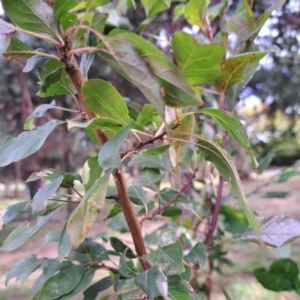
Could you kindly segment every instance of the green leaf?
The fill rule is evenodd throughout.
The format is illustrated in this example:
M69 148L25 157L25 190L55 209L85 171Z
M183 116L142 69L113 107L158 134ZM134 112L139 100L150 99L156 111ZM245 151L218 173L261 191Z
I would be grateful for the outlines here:
M143 188L141 185L133 185L128 188L128 193L131 201L137 205L139 205L141 206L146 204L147 193Z
M224 93L233 85L242 81L244 77L244 71L249 67L254 64L258 63L268 52L255 52L237 55L226 60L223 65L223 74L214 80L213 84L218 91Z
M78 21L77 16L71 13L66 13L66 14L60 17L59 22L60 23L63 30L65 31L69 28L74 25L76 25L77 21Z
M158 115L153 105L147 104L145 104L141 112L138 116L136 122L137 125L143 127L153 125L153 122L157 119Z
M163 153L167 151L171 146L172 145L165 145L160 147L148 149L144 152L143 151L143 155L158 155Z
M129 300L135 298L136 298L139 296L141 297L143 293L141 290L132 290L138 287L137 286L134 281L133 279L125 279L127 280L122 279L118 281L117 288L117 292L120 293L120 292L123 293L118 296L118 300Z
M160 214L165 217L169 217L172 222L176 221L181 215L182 213L182 209L178 207L174 206L171 206L167 208L163 210L164 211Z
M108 16L109 16L108 13L104 13L99 12L95 13L92 22L92 27L96 29L98 32L103 33L106 23Z
M158 250L154 251L147 255L147 259L154 265L164 272L169 275L173 275L178 274L184 272L184 266L182 262L183 257L183 253L182 244L178 240L173 244L171 244L158 249Z
M184 16L188 23L192 25L196 25L199 26L205 33L206 27L206 10L209 4L209 1L205 0L190 0L186 5L185 7Z
M252 167L256 170L258 164L252 152L250 142L248 138L247 133L244 127L237 117L230 112L218 109L209 108L199 109L196 113L202 113L208 115L216 120L228 133L241 147L247 151L250 156L251 160Z
M6 287L8 283L12 278L16 277L16 280L23 280L28 278L34 271L40 267L43 261L42 259L37 259L36 255L32 255L30 256L24 257L17 261L8 273L6 277L5 284Z
M50 60L46 65L44 68L40 68L39 71L39 76L41 80L41 82L44 82L48 76L47 82L49 79L53 80L57 78L60 72L61 72L61 76L60 77L57 81L53 83L47 88L47 92L42 92L42 89L38 94L39 97L48 97L56 95L67 95L72 94L73 90L73 85L71 80L67 74L62 63L56 60Z
M6 63L11 60L14 59L18 60L16 61L21 61L24 57L27 58L28 58L34 55L32 54L24 53L22 52L33 51L27 45L18 39L13 36L11 36L10 39L10 43L6 51L7 52L2 53L2 54Z
M268 245L275 247L280 247L292 241L300 236L300 220L295 218L282 216L273 216L263 221L261 228L260 239L258 239L257 234L252 231L247 232L237 237L243 240L246 240L258 243L261 240Z
M95 8L99 6L102 6L107 4L112 0L87 0L86 3L87 1L87 6L90 10Z
M0 210L0 230L2 230L5 226L7 224L17 216L20 214L26 213L28 210L28 202L26 201L24 202L22 202L14 204Z
M140 185L147 188L154 190L152 191L156 191L158 190L158 186L163 177L160 173L158 169L148 168L144 168L139 172L139 176L134 179L133 182L134 185Z
M45 211L48 203L48 199L60 186L63 180L63 176L61 176L56 179L50 183L39 189L38 191L33 198L31 205L32 211L34 213L41 213Z
M78 247L80 243L84 240L87 234L90 230L96 219L98 215L101 211L104 205L109 177L112 171L108 171L105 175L98 179L86 193L74 211L69 219L67 226L67 232L70 238L73 248Z
M227 151L218 144L208 139L199 136L197 144L205 159L214 163L216 167L223 176L224 180L231 182L231 188L233 196L238 200L241 207L250 225L258 235L260 231L259 226L259 222L256 218L252 210L248 205L245 198L242 187L242 184L236 169Z
M261 196L264 198L285 198L291 193L284 191L269 191L265 193Z
M111 287L112 283L112 278L110 277L106 277L104 278L90 286L89 288L84 291L84 300L95 300L98 294L99 293Z
M174 138L183 140L181 141L174 141L169 151L171 161L175 169L175 173L178 173L178 167L180 155L183 146L185 143L183 142L189 138L189 136L185 134L176 133L176 131L187 133L192 133L193 131L194 126L195 122L195 117L192 115L187 115L180 120L180 126L167 135L170 138Z
M102 146L99 152L98 158L98 162L100 166L104 169L111 168L115 168L119 169L121 165L121 161L119 153L119 148L120 150L121 145L127 136L129 132L131 124L130 124L125 127L125 128L110 139Z
M71 120L67 120L67 124L68 130L70 130L74 128L95 129L101 129L107 131L108 135L110 136L115 134L122 130L122 126L119 122L114 119L103 117L100 118L92 119L84 123Z
M278 292L285 291L291 291L295 290L299 288L299 280L298 278L299 274L299 270L297 264L292 260L288 258L284 259L279 259L273 262L268 270L263 268L255 269L253 273L258 281L267 289Z
M134 262L133 264L132 260L128 259L126 255L127 255L126 253L128 249L128 247L121 256L120 259L119 266L119 270L122 276L123 276L127 278L131 278L136 276L136 274L134 268Z
M263 172L270 164L276 156L278 152L278 149L273 149L270 151L263 157L259 160L258 174L262 174Z
M166 202L170 201L170 200L178 194L178 191L173 190L168 188L163 188L165 189L161 190L159 194L162 199ZM179 203L188 204L192 202L184 195L180 195L174 203Z
M115 88L111 84L106 81L98 79L93 79L85 82L82 87L82 93L87 106L88 106L89 110L95 113L100 117L106 117L111 118L117 121L121 124L125 126L129 123L130 120L127 107L122 97Z
M185 270L184 272L180 274L180 277L185 281L189 282L191 277L191 270L188 266L184 265Z
M175 60L180 70L190 84L197 85L210 83L219 76L221 75L221 65L225 56L225 48L218 44L202 45L197 44L193 37L189 34L182 31L177 31L174 35L172 41L172 47Z
M49 73L44 79L40 87L40 89L42 93L46 93L49 87L58 81L59 81L62 75L62 66L58 68Z
M146 166L144 167L159 169L163 171L167 171L171 169L172 165L168 153L163 153L165 154L157 155L147 155L139 154L132 158L128 164L128 166L139 165Z
M134 281L137 285L139 287L144 291L151 300L160 295L167 299L168 299L168 288L167 279L162 271L161 272L157 266L153 266L152 268L138 275L134 278Z
M46 63L51 59L48 57L38 55L34 55L28 59L24 68L23 67L23 72L27 73L37 68L45 67ZM34 50L38 52L49 53L49 52L41 48L37 48L39 49Z
M56 299L64 295L69 293L79 284L82 279L87 267L82 265L71 265L71 266L63 269L58 273L49 279L45 284L34 296L31 300L49 300Z
M30 239L48 220L63 208L67 205L63 204L41 216L37 217L37 222L35 226L29 227L28 224L23 224L18 227L7 237L2 246L1 250L4 251L12 251L17 249L20 247Z
M38 0L13 0L15 1L7 0L2 0L2 5L5 12L13 22L20 27L26 30L38 33L45 33L50 35L55 36L55 33L51 26L53 21L53 10L46 2Z
M47 233L44 239L44 242L43 247L48 244L51 243L55 242L59 242L61 234L61 232L59 231L51 231Z
M275 177L277 177L274 181L274 182L279 183L283 183L289 180L291 177L299 175L300 173L297 169L298 168L291 167L287 167L289 168L284 169L280 174Z
M103 170L99 165L98 162L98 158L97 156L89 158L85 163L84 162L82 173L82 178L85 191L89 190L96 180L100 178Z
M136 257L130 248L122 242L122 241L115 237L111 237L110 240L111 245L115 251L119 252L120 253L124 253L126 250L126 256L129 258L134 258Z
M69 1L61 0L55 0L54 3L54 19L56 22L59 18L67 13L72 9L78 4L77 0L67 0Z
M50 278L54 276L57 272L67 267L69 267L73 264L69 261L65 261L61 263L59 263L59 261L55 259L44 259L42 266L42 274L38 277L34 283L32 288L32 292L35 293L41 289Z
M82 56L80 63L80 70L84 77L84 78L88 78L88 72L93 62L95 55L95 53L91 52L93 53L83 53ZM95 34L90 31L88 31L86 38L85 47L93 47L97 46L97 38Z
M168 276L167 280L168 284L168 292L171 299L180 300L197 300L199 299L197 295L193 289L187 281L182 280L180 276L178 275L174 275L172 276Z
M248 229L248 223L246 218L244 214L234 207L222 205L220 210L220 214L221 214L225 217L223 221L224 226L225 230L230 232L234 234L243 232Z
M106 220L114 217L123 211L122 210L122 209L119 203L115 203L113 207L110 211L106 218L104 219Z
M200 267L204 267L204 266L206 262L206 245L200 242L196 244L191 250L184 258L185 260L194 265L200 265Z
M28 116L27 119L39 118L45 115L48 110L51 109L55 108L56 104L55 100L52 100L50 104L43 104L38 106L34 109L33 113Z
M74 290L73 290L69 293L64 295L61 297L57 298L57 300L66 300L73 299L73 297L77 295L87 287L91 282L94 276L95 272L95 270L91 269L87 269L83 275L82 279L81 280Z
M65 257L70 251L72 247L71 241L69 236L68 235L67 231L66 230L67 224L66 222L61 233L59 241L58 248L59 261L62 262Z

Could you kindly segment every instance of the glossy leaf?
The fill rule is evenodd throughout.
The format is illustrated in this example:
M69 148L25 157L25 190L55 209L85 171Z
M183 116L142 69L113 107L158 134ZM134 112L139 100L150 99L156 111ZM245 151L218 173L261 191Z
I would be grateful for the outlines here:
M27 58L28 58L34 55L33 54L25 53L24 52L32 51L27 45L18 39L13 36L11 36L10 39L10 43L7 49L6 48L6 52L2 53L5 62L7 62L13 59L15 59L19 61L23 59L24 57Z
M264 170L268 167L275 157L278 152L278 149L273 149L270 151L263 157L259 160L258 174L262 174Z
M106 23L106 21L109 15L106 13L97 12L94 16L92 22L92 27L96 29L99 32L103 33Z
M295 218L282 216L274 216L267 219L262 223L260 237L262 241L268 245L275 247L280 247L292 241L300 236L300 220ZM257 236L254 232L250 231L243 234L238 238L254 242L260 242Z
M67 95L72 94L73 90L73 85L71 80L67 74L62 63L58 61L54 60L53 60L48 61L48 62L44 68L40 68L39 71L39 76L42 82L46 81L45 87L47 87L47 92L43 92L42 89L38 94L39 97L48 97L56 95ZM48 86L47 80L49 83L49 79L51 83L52 82L50 86ZM60 71L61 73L60 78L59 75Z
M167 279L162 271L161 272L157 266L153 266L152 268L138 275L134 278L134 281L137 285L139 287L144 291L151 300L160 295L167 299L168 299L168 288Z
M72 9L78 4L77 0L67 0L69 1L61 0L55 0L54 3L54 19L55 21L59 19L59 18L67 13Z
M99 165L97 156L89 158L85 163L84 162L82 173L82 179L85 190L86 191L88 191L95 182L96 180L100 178L103 170L102 169Z
M62 75L62 67L63 66L59 67L48 74L47 75L43 80L42 85L41 83L40 89L42 93L47 93L48 88L58 81L59 81Z
M38 0L13 0L15 1L7 0L2 0L2 6L6 13L13 22L20 27L29 31L49 34L53 36L55 33L52 28L53 16L53 12L50 6L46 2Z
M170 155L170 158L174 168L174 172L178 173L178 167L180 155L185 139L186 141L189 137L189 136L185 134L176 133L176 131L187 133L192 133L195 122L195 117L192 115L187 115L180 120L180 126L173 130L171 134L170 132L167 136L171 138L181 139L183 141L174 141L169 151Z
M66 204L63 204L41 216L38 217L36 225L29 227L28 224L23 224L18 227L14 230L12 232L6 239L3 244L1 250L4 251L12 251L17 249L20 247L30 239L48 220L66 206Z
M216 167L223 176L224 180L231 182L231 190L233 195L239 202L240 206L244 213L250 225L258 235L259 232L259 223L254 214L252 210L248 205L245 198L242 188L242 184L236 169L228 153L218 144L210 140L199 136L197 144L205 159L214 163Z
M42 268L42 273L36 280L33 285L32 290L34 294L40 290L50 278L54 276L57 272L63 269L71 266L73 264L69 261L65 261L61 263L58 260L54 259L46 259L43 261Z
M199 300L198 296L188 282L182 280L180 276L178 275L174 275L172 276L168 276L168 292L171 299L182 300Z
M6 277L5 283L6 287L8 283L12 278L16 277L16 280L23 280L29 277L34 271L40 267L43 262L43 260L41 259L37 259L36 255L32 255L30 256L24 257L17 261L8 273Z
M268 52L254 52L252 53L241 54L230 58L224 62L223 67L223 71L222 75L215 79L213 83L216 89L221 92L225 93L231 86L242 81L244 77L244 70L254 64L258 63Z
M34 55L28 59L24 68L23 67L23 72L27 73L37 68L44 67L45 65L50 59L51 58L39 55ZM49 53L45 50L40 48L38 49L37 49L34 51L40 52Z
M223 222L225 230L230 232L234 234L243 232L247 230L248 228L248 224L247 220L245 216L242 212L235 208L230 206L222 205L220 210L220 214L224 216L224 218Z
M285 259L281 259L274 261L268 270L263 268L255 269L253 273L258 281L267 289L278 292L285 291L292 291L298 289L300 284L298 279L299 273L299 269L297 264L292 260L287 258Z
M174 243L175 244L171 244L158 249L159 250L153 251L147 255L147 259L154 265L167 274L170 275L180 274L180 273L184 272L184 266L182 262L183 256L183 250L182 245L179 240Z
M221 75L221 65L225 56L225 50L222 46L218 44L202 45L197 44L193 37L193 36L182 31L177 31L174 35L172 39L172 48L175 60L180 70L190 84L197 85L209 83L213 81L216 78Z
M174 206L170 206L162 211L161 215L165 217L167 217L173 222L177 220L181 215L182 213L182 209L180 207Z
M109 177L112 172L108 172L95 182L92 186L86 193L82 199L69 219L67 226L67 232L70 238L73 248L77 248L84 239L94 223L98 215L101 211L104 205Z
M160 147L148 149L142 153L144 154L142 155L158 155L163 153L167 151L171 146L172 145L165 145Z
M196 244L184 258L186 261L194 265L199 265L203 268L206 262L206 245L200 242Z
M38 118L39 118L45 115L48 110L51 109L55 108L56 104L55 100L52 100L50 104L43 104L38 106L34 109L33 113L28 116L27 119Z
M0 230L2 230L5 226L7 224L11 221L17 216L21 214L26 213L28 210L28 202L26 201L24 202L22 202L14 204L0 210Z
M115 120L126 127L130 120L127 107L123 99L116 89L111 84L106 81L98 79L93 79L85 82L82 87L82 93L89 110L95 113L100 117L104 117L111 118Z
M71 266L63 269L58 273L49 279L41 289L33 296L32 300L47 300L56 299L62 296L71 292L80 282L87 268L86 266L80 265L71 265Z
M129 132L131 124L125 127L125 128L110 139L102 146L99 152L98 158L98 162L100 166L104 169L111 168L117 168L119 169L121 165L121 161L119 153L119 150L123 142L127 136Z
M137 205L141 205L141 206L146 204L147 192L145 191L141 185L133 185L128 188L128 193L131 201Z
M73 297L77 295L87 287L91 282L94 276L95 272L95 270L91 269L87 269L83 275L82 279L81 280L77 286L69 293L64 295L61 297L57 298L57 300L66 300L73 299Z
M115 203L114 205L109 212L106 218L104 219L106 220L114 217L123 211L122 210L122 209L119 203Z
M8 138L4 141L0 147L0 166L5 166L22 159L34 153L41 148L49 134L54 130L57 125L63 124L63 121L53 120L34 130L21 133L18 137L14 138Z
M126 250L126 256L129 258L134 258L136 257L133 253L131 249L120 240L119 239L115 237L111 237L110 240L111 245L115 251L119 252L120 253L124 253Z
M48 198L58 189L61 184L63 180L63 176L61 176L56 179L50 183L39 189L38 191L33 198L31 205L32 211L34 213L39 213L44 212L47 206L48 202Z
M228 133L241 147L247 151L250 156L251 160L252 167L256 170L258 164L252 152L250 142L248 138L247 133L244 127L237 117L230 113L230 112L218 109L208 108L203 109L199 109L196 113L202 113L208 115L216 120Z
M67 222L64 226L60 236L58 247L58 251L59 261L62 262L65 257L70 251L72 247L71 241L66 230Z
M170 200L178 194L178 191L173 190L168 188L163 188L165 189L161 190L159 194L162 200L164 200L166 202L170 201ZM176 200L174 203L179 203L188 204L192 202L186 197L187 196L181 194Z
M118 296L118 300L128 300L136 298L143 295L143 291L139 289L140 290L133 290L137 288L137 286L133 279L125 279L127 280L122 279L118 281L117 288L117 292L119 293L123 293Z
M157 155L148 155L140 154L142 155L137 155L133 158L132 158L128 164L128 166L139 165L146 166L144 167L159 169L163 171L167 171L171 169L172 165L169 157L166 152L165 154Z
M127 278L131 278L136 276L135 270L134 269L134 265L132 261L133 260L128 259L126 255L128 249L128 247L122 255L121 254L119 265L119 270L122 276L126 277Z
M112 278L110 277L105 277L92 285L87 289L84 292L84 300L95 300L98 294L103 291L111 287L112 283Z
M158 115L155 108L151 105L149 104L145 104L143 107L142 111L141 111L136 120L136 124L139 126L144 127L152 125L155 120L157 119Z
M81 59L80 64L80 68L82 75L83 73L84 78L88 78L88 72L93 62L95 55L95 53L91 52L93 53L83 53ZM93 47L97 46L97 38L95 34L89 31L87 34L86 38L85 47Z
M188 23L192 25L196 25L200 27L203 31L205 31L206 25L206 19L205 21L206 15L206 11L208 4L209 6L209 1L205 0L190 0L186 5L184 13L184 16Z
M139 172L139 176L133 180L133 184L136 185L141 185L150 189L156 191L158 190L158 186L163 177L160 173L158 169L148 168L144 168Z
M89 7L89 9L93 9L99 6L102 6L107 4L112 0L89 0L85 1L87 2L87 7Z

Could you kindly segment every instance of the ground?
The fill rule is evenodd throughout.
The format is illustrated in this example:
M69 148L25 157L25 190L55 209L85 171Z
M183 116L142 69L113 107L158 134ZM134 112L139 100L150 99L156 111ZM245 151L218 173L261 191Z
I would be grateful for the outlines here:
M295 300L300 298L294 293L274 293L264 289L255 279L251 274L252 270L257 267L268 267L273 260L271 252L261 249L260 246L252 243L229 243L226 246L228 252L229 258L235 262L233 267L224 269L224 275L219 278L216 274L212 274L228 292L233 300ZM33 282L39 274L38 272L34 273L30 278L23 281L17 281L11 280L7 288L4 285L5 278L7 273L16 261L27 255L36 254L40 257L45 257L53 258L57 257L57 244L53 243L47 245L43 248L43 241L46 233L53 230L61 230L61 226L66 220L65 212L51 220L42 228L38 234L22 247L16 251L7 253L1 251L0 268L0 300L24 300L31 299L32 294L30 289ZM265 217L277 214L284 214L299 218L300 214L300 209L298 195L299 177L294 177L287 182L276 186L272 185L259 189L259 193L255 193L247 198L251 206L261 215ZM268 181L275 171L270 170L266 176L248 180L243 183L246 195L255 190L265 182ZM263 192L275 190L280 191L289 191L289 196L283 199L269 198L262 198ZM300 263L300 239L292 242L291 247L291 258L298 263ZM217 284L214 284L212 300L223 300L225 298ZM100 230L109 230L103 221L99 218L92 231L91 236ZM0 244L5 237L17 224L13 223L0 232ZM0 200L0 209L10 204L9 200ZM99 279L105 274L99 272L96 277ZM130 237L125 237L126 242L130 242ZM83 299L81 295L73 300ZM229 186L226 186L224 193L228 190ZM147 231L154 228L147 227Z

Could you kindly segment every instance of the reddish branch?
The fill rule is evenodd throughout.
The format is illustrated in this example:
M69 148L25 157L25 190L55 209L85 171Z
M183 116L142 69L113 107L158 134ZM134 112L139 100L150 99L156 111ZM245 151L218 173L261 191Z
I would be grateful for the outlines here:
M164 210L174 203L184 192L190 184L195 177L195 175L198 170L198 168L196 168L189 179L179 192L171 199L165 204L164 205L159 207L155 210L148 214L140 217L139 219L141 223L145 220L147 219L151 219L150 220L155 216L159 214Z

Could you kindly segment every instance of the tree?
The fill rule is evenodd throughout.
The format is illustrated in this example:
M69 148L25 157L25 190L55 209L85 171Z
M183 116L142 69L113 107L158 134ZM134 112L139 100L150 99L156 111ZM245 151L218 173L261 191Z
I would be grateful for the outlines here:
M40 49L33 50L13 35L4 56L5 60L28 58L25 69L29 71L38 70L40 81L39 97L71 95L77 108L60 107L54 102L38 106L25 121L25 131L15 138L7 137L0 147L0 166L6 166L31 155L40 149L50 134L63 126L70 130L83 129L93 142L100 147L98 156L91 157L84 163L82 175L54 169L36 170L27 181L40 179L51 181L37 191L30 203L23 202L10 206L1 212L1 221L4 226L19 214L31 210L37 217L37 225L29 226L24 224L14 230L3 243L2 251L12 251L23 245L55 214L71 205L77 205L60 232L50 239L58 241L59 259L53 260L33 256L21 258L7 276L6 283L13 277L26 278L38 268L44 270L33 286L34 299L69 299L84 290L85 299L95 299L99 292L108 290L104 299L198 299L204 296L209 300L211 295L211 273L229 261L223 256L224 231L230 231L236 239L243 239L279 247L298 235L290 229L300 225L298 220L275 217L260 223L246 201L238 173L226 148L228 138L232 139L248 152L253 168L258 168L245 129L236 116L225 109L232 104L227 100L233 93L238 94L253 74L259 62L270 51L257 49L252 41L272 11L282 5L279 1L259 18L254 17L249 1L244 1L226 23L227 4L196 0L184 1L128 1L90 0L80 3L76 1L2 0L5 12L15 25L2 20L0 24L1 32L8 34L14 31L25 33L48 42L56 47L55 53ZM132 100L125 100L112 84L102 79L88 79L89 70L96 54L136 87L148 102L137 111ZM266 288L277 291L292 290L299 293L298 267L291 259L274 261L269 271L262 269L255 270L255 276ZM120 233L129 231L133 241L134 251L118 238L99 232L102 244L87 235L104 205L113 205L105 219L110 219L110 226ZM143 38L141 33L156 37L145 30L157 18L174 16L177 26L191 32L168 30L166 34L167 40L159 43L160 50L153 39ZM125 14L127 8L129 13L143 9L148 17L139 24L141 35L129 31L130 25L125 18L120 18L113 24L106 12ZM47 111L57 109L72 113L74 117L62 120L53 119L37 127L35 120L44 116ZM235 208L221 204L224 180L230 182L232 194L240 206L242 213ZM142 225L160 216L170 219L168 223L144 238L142 232ZM139 172L128 188L123 172L134 168ZM204 168L212 174L220 172L217 189L203 174ZM100 269L108 271L108 276L90 286L95 271ZM275 242L271 239L284 227L290 233ZM200 190L194 183L197 179L212 188ZM224 228L217 226L220 211L225 217ZM65 188L72 188L77 194L70 200ZM199 281L199 277L204 271L207 260L206 282ZM119 268L112 266L113 256L119 256ZM229 33L236 33L236 43L232 46ZM103 245L108 239L114 251L107 250ZM193 36L192 26L198 26L200 32ZM169 181L168 188L162 188L160 183ZM274 223L282 226L274 231ZM154 195L153 200L149 200L148 194ZM231 298L224 290L225 297Z

